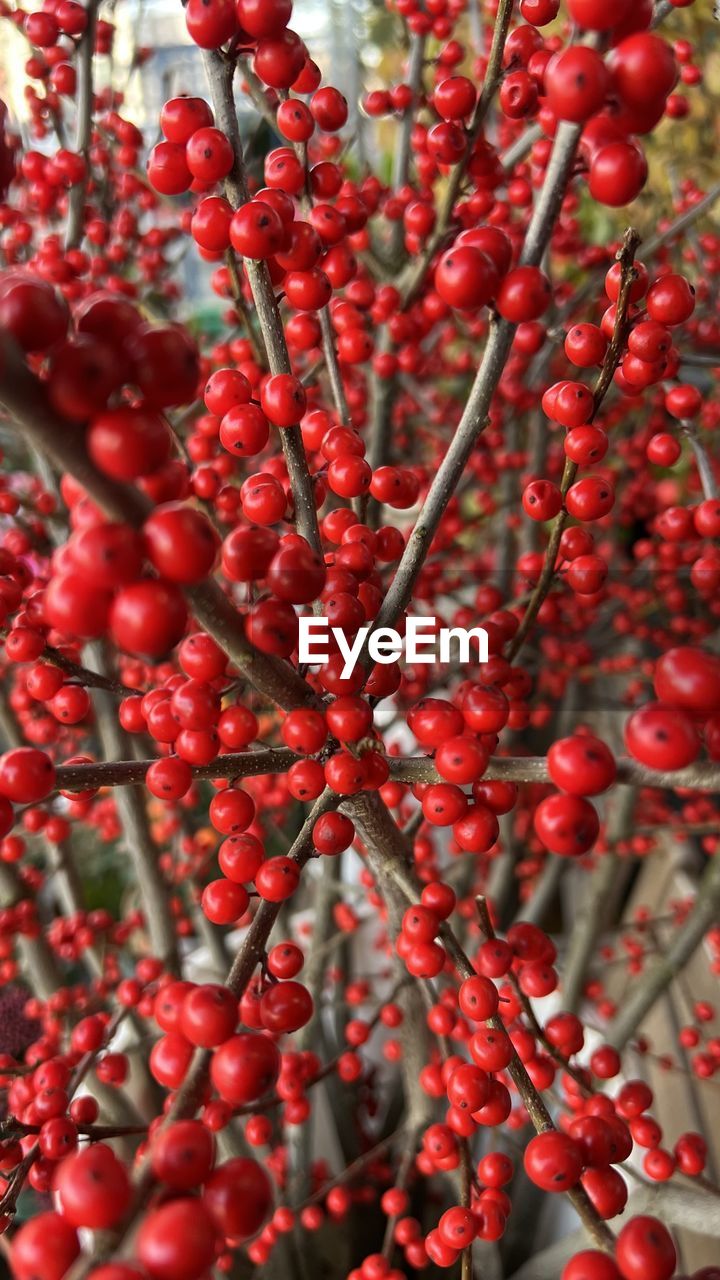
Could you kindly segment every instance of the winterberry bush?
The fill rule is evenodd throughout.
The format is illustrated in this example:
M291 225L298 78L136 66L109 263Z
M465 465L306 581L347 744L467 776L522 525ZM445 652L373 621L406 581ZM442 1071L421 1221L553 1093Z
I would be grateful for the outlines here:
M397 73L348 104L332 70L315 64L289 0L187 0L183 22L208 86L205 96L172 96L155 120L134 122L113 69L114 6L47 0L34 12L0 1L1 28L26 41L24 118L0 111L1 670L0 845L0 1262L15 1280L208 1280L211 1275L383 1280L445 1271L464 1280L667 1280L687 1274L676 1233L684 1224L720 1240L709 1106L696 1101L720 1069L714 1003L695 992L671 1043L654 1041L645 1025L700 957L710 990L720 967L720 596L716 373L720 360L718 195L673 140L702 86L704 56L685 0L386 0ZM487 661L374 661L372 641L412 616L487 635ZM632 882L664 855L670 831L694 851L697 874L683 900L626 914ZM221 330L206 334L179 282L182 255L194 255L219 301ZM654 1061L686 1083L691 1104L663 1129L644 1065ZM329 624L325 661L300 660L300 628L310 618ZM551 1246L542 1248L537 1223L562 1202ZM263 126L261 166L238 120ZM677 169L669 186L648 180L653 165ZM691 1280L718 1280L712 1264Z

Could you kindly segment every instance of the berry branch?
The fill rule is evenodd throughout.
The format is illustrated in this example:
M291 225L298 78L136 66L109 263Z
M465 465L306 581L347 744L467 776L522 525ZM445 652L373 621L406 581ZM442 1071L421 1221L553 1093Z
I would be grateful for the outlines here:
M217 122L232 145L234 159L233 166L224 183L227 197L235 210L249 201L249 195L243 166L242 147L233 95L234 62L217 52L206 50L202 55ZM291 366L281 317L266 262L247 258L245 265L270 370L274 374L291 374ZM281 442L294 498L297 530L317 552L321 549L314 496L299 426L293 425L281 431Z
M478 96L474 111L468 127L464 155L454 167L442 203L434 232L430 237L423 253L413 266L403 289L403 303L406 308L415 300L430 270L433 260L448 238L456 204L466 178L467 168L477 141L481 134L501 81L504 52L515 0L501 0L494 23L491 46L481 92ZM396 188L402 186L401 182L395 181Z
M83 235L86 193L90 167L90 148L92 137L94 96L93 73L93 63L97 18L100 0L89 0L86 12L86 25L77 45L77 64L78 80L75 149L84 162L85 172L82 178L71 187L68 199L68 216L66 234L66 248L76 249Z
M588 420L592 422L603 403L621 359L627 335L631 288L633 283L635 255L640 239L638 232L631 228L626 231L616 260L620 265L620 283L613 332L593 394L593 408ZM511 660L516 658L532 628L542 605L549 592L555 577L561 540L568 518L568 510L562 509L556 517L551 530L542 570L518 629L510 644L508 655ZM564 500L577 474L577 464L566 458L560 489L561 495Z
M496 316L491 323L482 359L458 427L428 492L394 576L375 620L374 630L393 625L410 601L415 584L428 554L442 517L460 481L478 437L486 425L488 411L509 354L516 325ZM578 127L561 124L558 129L542 189L529 224L521 256L521 265L535 266L539 263L550 239L564 193L572 171L579 135Z

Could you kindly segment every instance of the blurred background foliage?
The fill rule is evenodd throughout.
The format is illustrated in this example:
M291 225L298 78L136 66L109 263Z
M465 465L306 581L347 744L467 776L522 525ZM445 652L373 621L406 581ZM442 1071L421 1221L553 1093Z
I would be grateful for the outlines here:
M710 0L695 0L695 4L678 8L664 20L659 31L668 41L687 40L693 45L692 62L703 69L702 82L689 88L678 82L675 92L686 97L690 113L683 119L664 119L651 136L642 139L649 165L649 180L637 201L616 211L596 204L584 192L578 212L588 239L595 244L617 238L630 222L646 237L656 232L661 218L668 213L685 177L704 190L720 178L720 20L714 17ZM362 61L362 78L366 89L380 88L403 79L407 51L404 21L388 10L382 0L370 0L365 10L364 39L358 53ZM456 71L477 79L476 57L492 30L495 1L469 0L467 14L455 33L466 45L467 55ZM370 124L377 133L377 149L381 157L382 177L389 180L396 125L392 119ZM556 22L542 29L544 36L562 34L567 28L562 11ZM331 10L345 10L344 0L330 0ZM720 211L712 219L720 226ZM519 124L518 133L526 126Z

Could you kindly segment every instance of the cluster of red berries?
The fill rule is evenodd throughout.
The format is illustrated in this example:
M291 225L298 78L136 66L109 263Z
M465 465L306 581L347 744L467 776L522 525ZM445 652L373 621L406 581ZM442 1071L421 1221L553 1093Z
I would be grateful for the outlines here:
M702 745L698 729L702 731L710 758L715 758L720 745L720 660L713 654L695 647L681 646L668 650L656 663L654 675L654 690L657 701L647 703L628 718L625 730L626 745L631 754L642 763L658 769L677 769L690 765L698 757Z

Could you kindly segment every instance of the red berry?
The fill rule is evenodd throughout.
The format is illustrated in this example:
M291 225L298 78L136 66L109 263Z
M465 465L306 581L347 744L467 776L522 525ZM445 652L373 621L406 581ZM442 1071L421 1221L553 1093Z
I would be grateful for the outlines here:
M243 1240L256 1234L268 1216L272 1205L272 1189L267 1175L259 1163L246 1157L236 1157L217 1167L206 1182L203 1192L202 1203L222 1236Z
M272 1040L264 1035L245 1033L230 1038L215 1051L211 1064L211 1078L214 1086L222 1098L233 1106L239 1106L255 1101L269 1091L277 1079L280 1063L279 1054Z
M659 702L649 703L632 713L625 727L625 742L628 750L633 757L650 768L661 770L673 770L685 767L696 759L700 749L700 742L692 721L685 710Z
M75 1227L85 1227L93 1229L110 1229L123 1218L129 1206L132 1192L129 1176L124 1166L110 1148L101 1143L96 1143L90 1147L67 1156L60 1165L52 1187L59 1198L64 1218Z
M616 1260L623 1280L670 1280L674 1273L677 1259L676 1251L670 1235L661 1222L651 1216L636 1216L623 1226L618 1236L616 1246Z
M534 816L535 831L542 842L551 852L563 856L578 856L591 849L599 833L599 819L596 811L589 801L575 795L552 795L540 802Z
M210 1214L203 1204L196 1199L180 1197L150 1210L141 1223L134 1246L139 1261L153 1280L200 1280L212 1263L215 1255L218 1238L216 1227Z
M543 1190L555 1193L565 1191L578 1183L583 1166L582 1151L580 1145L567 1134L557 1131L551 1131L535 1135L527 1145L524 1155L524 1167L529 1178Z
M557 740L548 751L548 768L552 782L561 789L571 794L580 796L599 795L614 783L617 771L614 758L608 747L599 739L589 735L579 735Z

